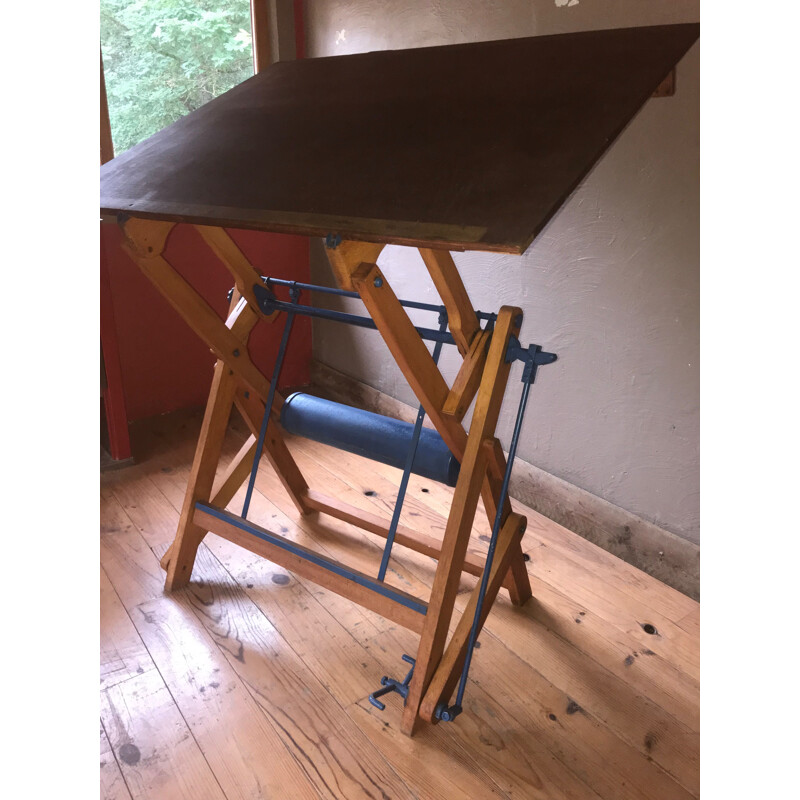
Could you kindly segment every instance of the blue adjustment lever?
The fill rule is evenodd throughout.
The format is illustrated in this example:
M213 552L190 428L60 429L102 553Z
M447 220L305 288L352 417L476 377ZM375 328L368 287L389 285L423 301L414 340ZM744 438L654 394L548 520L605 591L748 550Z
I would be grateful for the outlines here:
M404 700L404 706L409 690L409 684L414 672L415 659L404 653L401 658L412 666L402 682L396 680L383 675L381 679L382 688L377 690L369 695L369 700L372 705L381 710L385 710L385 704L379 701L377 698L392 692L396 692L402 696Z

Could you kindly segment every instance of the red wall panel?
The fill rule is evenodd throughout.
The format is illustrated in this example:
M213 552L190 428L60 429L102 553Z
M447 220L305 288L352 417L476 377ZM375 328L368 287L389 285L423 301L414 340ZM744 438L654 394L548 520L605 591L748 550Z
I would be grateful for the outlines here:
M108 267L125 400L129 421L206 403L215 357L140 271L121 247L121 233L115 224L101 225L101 256ZM223 319L227 310L226 294L233 284L232 277L190 225L177 225L169 238L165 257L198 291ZM230 234L260 274L292 280L309 282L308 238L230 229ZM308 318L298 317L295 321L280 384L284 386L308 384L311 353L311 324ZM281 314L276 323L259 322L251 337L249 349L252 361L269 376L276 356L285 317Z

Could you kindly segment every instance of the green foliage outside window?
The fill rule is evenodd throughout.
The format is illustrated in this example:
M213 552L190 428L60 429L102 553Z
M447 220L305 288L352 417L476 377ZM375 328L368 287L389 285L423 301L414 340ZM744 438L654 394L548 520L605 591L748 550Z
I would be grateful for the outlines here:
M122 152L251 76L253 72L249 3L242 0L101 0L101 41L112 134L116 153Z

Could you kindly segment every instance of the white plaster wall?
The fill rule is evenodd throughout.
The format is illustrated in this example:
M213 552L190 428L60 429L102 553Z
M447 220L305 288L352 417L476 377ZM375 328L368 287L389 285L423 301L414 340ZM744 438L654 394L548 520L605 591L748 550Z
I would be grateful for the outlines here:
M696 543L699 537L699 43L678 65L676 96L650 100L523 257L475 253L453 254L474 304L483 310L495 310L504 303L520 305L526 313L521 340L533 341L559 354L558 362L539 371L518 453L522 459ZM310 0L305 4L308 57L596 29L699 20L699 2L642 0L540 0L533 2L422 2L418 0ZM321 322L314 328L314 357L409 404L415 398L377 334ZM437 296L416 251L391 246L379 260L398 296L436 301ZM499 438L508 447L518 395L520 367L516 365L501 419ZM312 247L312 275L318 282L333 283L322 246ZM454 378L460 358L447 348L441 364L446 378ZM358 309L358 303L344 303L341 307Z

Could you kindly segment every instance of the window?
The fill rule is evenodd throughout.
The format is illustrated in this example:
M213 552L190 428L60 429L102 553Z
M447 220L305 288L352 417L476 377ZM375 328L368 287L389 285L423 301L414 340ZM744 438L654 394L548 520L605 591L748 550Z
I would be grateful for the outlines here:
M119 154L244 80L253 75L253 64L249 0L101 0L101 41L111 129L116 153Z

